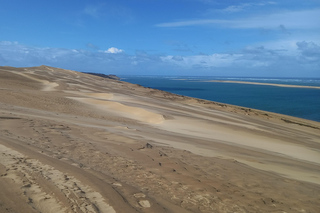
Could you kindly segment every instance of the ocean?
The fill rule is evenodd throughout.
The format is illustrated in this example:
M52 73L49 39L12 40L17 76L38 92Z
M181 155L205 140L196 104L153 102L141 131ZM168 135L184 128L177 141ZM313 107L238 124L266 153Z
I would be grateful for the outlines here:
M132 83L177 94L229 104L268 111L297 117L320 122L320 89L308 88L284 87L261 85L231 83L215 82L207 82L211 80L238 81L291 85L310 86L320 87L320 78L258 78L236 77L194 77L178 76L174 77L156 76L120 76L121 80Z

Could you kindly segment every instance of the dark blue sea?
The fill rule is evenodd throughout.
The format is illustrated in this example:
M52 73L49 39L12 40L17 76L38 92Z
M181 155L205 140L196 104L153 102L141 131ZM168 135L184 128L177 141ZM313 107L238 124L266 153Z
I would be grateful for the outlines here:
M124 81L177 94L224 103L284 114L320 122L320 89L284 87L230 83L214 82L204 82L210 80L217 80L240 81L265 83L284 84L292 85L315 86L320 87L320 78L306 79L308 78L257 78L235 77L191 77L181 76L174 77L152 76L120 76L122 81Z

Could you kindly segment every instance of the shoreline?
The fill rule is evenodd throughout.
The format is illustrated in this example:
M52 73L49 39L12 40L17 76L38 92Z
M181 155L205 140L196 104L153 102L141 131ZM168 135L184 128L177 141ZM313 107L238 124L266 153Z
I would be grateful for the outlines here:
M296 85L283 84L267 83L254 82L242 81L238 81L220 80L211 80L207 81L200 81L202 82L206 82L223 83L229 83L246 84L257 85L274 86L280 87L297 88L316 89L320 89L320 86L314 86Z

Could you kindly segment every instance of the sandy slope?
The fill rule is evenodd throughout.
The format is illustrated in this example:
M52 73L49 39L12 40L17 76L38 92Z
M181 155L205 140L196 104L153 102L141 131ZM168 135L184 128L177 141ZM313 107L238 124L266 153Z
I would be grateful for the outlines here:
M73 71L43 66L30 68L0 67L0 212L183 212L318 212L320 203L320 123L277 114L190 98L150 89L127 83L102 78Z

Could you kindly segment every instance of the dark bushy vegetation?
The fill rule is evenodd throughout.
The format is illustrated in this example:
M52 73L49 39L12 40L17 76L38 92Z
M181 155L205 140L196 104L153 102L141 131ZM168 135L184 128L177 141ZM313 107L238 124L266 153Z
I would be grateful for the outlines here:
M120 78L118 76L114 75L110 74L112 75L109 75L98 73L85 72L85 74L88 74L97 76L110 79L116 80L120 80Z

